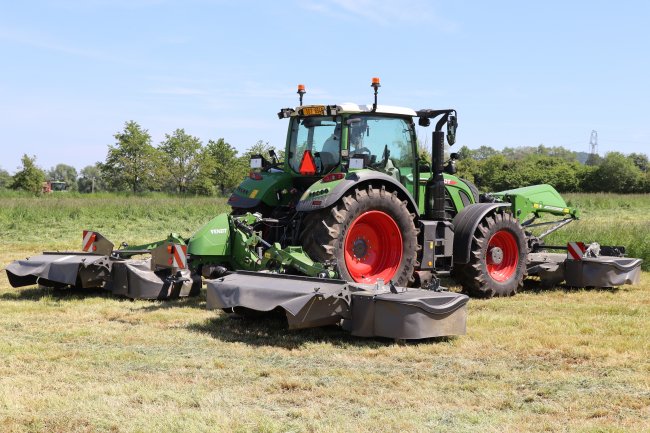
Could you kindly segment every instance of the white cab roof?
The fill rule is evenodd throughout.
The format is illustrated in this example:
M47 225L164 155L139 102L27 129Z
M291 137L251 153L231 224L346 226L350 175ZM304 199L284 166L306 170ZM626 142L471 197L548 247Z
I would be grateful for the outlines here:
M403 107L383 105L378 105L376 112L379 113L393 114L409 116L414 117L418 114L412 109ZM338 106L340 111L346 113L372 112L372 104L362 105L357 104L353 103L343 103Z

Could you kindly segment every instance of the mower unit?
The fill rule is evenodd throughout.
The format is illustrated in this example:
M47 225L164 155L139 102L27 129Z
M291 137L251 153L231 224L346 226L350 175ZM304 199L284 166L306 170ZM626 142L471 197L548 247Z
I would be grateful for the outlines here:
M171 235L169 239L144 248L138 247L121 250L113 250L113 244L99 233L90 231L83 231L82 252L45 252L40 255L13 262L7 266L6 271L10 284L14 287L19 287L37 284L42 287L57 288L69 287L82 288L101 288L109 290L114 294L136 299L173 299L182 296L192 296L200 293L201 279L189 270L187 264L186 245L177 236ZM134 259L129 257L150 253L151 259Z
M408 339L419 339L443 336L464 335L466 331L466 305L469 298L465 295L451 292L399 287L379 281L373 285L352 283L339 280L244 272L236 272L207 282L207 309L221 309L232 312L245 314L249 311L262 312L281 310L285 313L290 329L296 329L339 324L353 335L363 337L385 337L399 340Z

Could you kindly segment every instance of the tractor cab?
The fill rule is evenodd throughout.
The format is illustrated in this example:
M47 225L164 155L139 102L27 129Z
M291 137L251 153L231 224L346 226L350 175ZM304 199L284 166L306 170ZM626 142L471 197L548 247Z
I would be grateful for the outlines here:
M407 189L413 194L413 175L416 169L415 164L416 140L413 119L415 111L400 107L378 106L373 110L372 106L346 103L334 106L314 106L300 107L291 114L287 142L287 154L286 169L296 176L321 177L334 173L345 173L356 170L367 169L388 174L398 182L407 185Z

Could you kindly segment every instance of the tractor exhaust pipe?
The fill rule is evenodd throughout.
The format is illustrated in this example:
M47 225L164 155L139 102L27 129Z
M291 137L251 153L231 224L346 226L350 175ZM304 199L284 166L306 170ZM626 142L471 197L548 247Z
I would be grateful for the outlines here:
M431 220L444 220L446 216L445 211L445 189L443 173L444 161L444 131L437 130L432 133L432 176L427 182L425 192L425 206L426 204L425 215L426 219Z

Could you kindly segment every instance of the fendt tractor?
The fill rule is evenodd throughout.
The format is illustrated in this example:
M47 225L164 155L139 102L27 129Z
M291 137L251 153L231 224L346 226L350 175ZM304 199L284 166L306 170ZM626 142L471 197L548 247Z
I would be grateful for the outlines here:
M466 295L444 291L438 278L450 275L461 284L465 293L476 297L513 296L529 275L539 277L544 285L554 285L564 281L571 286L612 286L635 283L639 277L641 259L624 258L624 248L570 242L561 246L545 246L544 237L578 218L578 211L568 205L551 185L537 185L482 195L472 183L456 175L456 153L445 159L445 141L454 146L459 117L454 109L411 109L377 104L379 79L373 77L374 104L303 105L304 86L298 86L300 106L280 109L278 117L289 121L284 159L272 152L250 158L250 175L236 188L228 200L233 212L215 217L187 240L176 235L148 245L126 246L117 251L100 233L84 231L83 253L48 253L10 264L6 269L13 286L39 283L46 286L69 285L110 288L115 293L135 298L164 298L198 293L202 276L207 282L208 307L242 313L283 309L292 328L339 323L355 335L418 338L465 333ZM432 128L431 164L418 155L417 125ZM151 259L134 259L134 255L151 252Z

